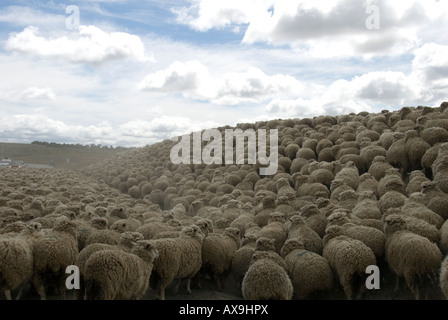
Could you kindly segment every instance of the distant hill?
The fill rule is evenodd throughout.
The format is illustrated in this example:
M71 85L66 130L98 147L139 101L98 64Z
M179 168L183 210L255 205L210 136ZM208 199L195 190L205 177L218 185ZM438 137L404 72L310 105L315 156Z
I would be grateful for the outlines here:
M112 147L97 145L63 144L34 141L30 144L12 143L6 143L0 142L0 149L2 158L8 158L14 160L22 160L26 164L30 164L49 165L55 168L78 170L84 167L101 161L125 151L131 150L130 148L118 147Z

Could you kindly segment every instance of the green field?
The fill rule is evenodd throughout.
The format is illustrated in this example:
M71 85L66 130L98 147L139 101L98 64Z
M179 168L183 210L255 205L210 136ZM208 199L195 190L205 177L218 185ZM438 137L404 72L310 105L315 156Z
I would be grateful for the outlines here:
M30 144L12 143L6 143L0 142L1 157L16 160L22 160L26 164L52 165L55 168L78 170L84 167L130 149L120 147L116 148L104 147L93 145L88 146L76 145L70 145L51 143L34 143Z

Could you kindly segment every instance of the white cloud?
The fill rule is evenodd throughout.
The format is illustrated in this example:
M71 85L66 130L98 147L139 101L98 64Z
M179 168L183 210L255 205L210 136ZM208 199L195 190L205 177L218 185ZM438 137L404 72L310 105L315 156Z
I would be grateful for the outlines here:
M11 24L17 26L24 27L32 25L44 29L65 29L65 11L61 11L61 15L56 15L52 14L39 10L28 7L20 6L8 6L0 9L0 22L5 23Z
M419 32L423 29L438 30L438 35L434 34L431 36L440 38L440 34L446 34L443 27L448 25L442 18L448 13L448 7L444 2L435 0L421 1L385 1L373 0L369 1L349 0L297 0L287 1L277 0L256 2L248 1L231 1L219 2L207 0L196 0L188 7L176 10L179 23L186 24L197 31L207 31L213 28L222 28L226 26L247 26L242 42L248 44L260 42L278 45L289 45L300 50L300 52L319 58L348 57L358 56L370 58L374 55L397 55L411 51L424 39L427 33ZM379 30L371 30L365 25L369 21L378 21ZM365 11L370 4L379 10L375 12Z
M208 100L216 104L221 104L234 105L243 102L256 103L278 95L286 96L299 94L303 86L296 78L287 75L279 74L270 76L265 74L262 70L253 67L243 72L229 72L219 76L211 75L206 66L196 60L181 63L177 61L173 63L167 68L148 75L145 78L138 86L139 90L168 92L175 93L182 93L184 96L204 100Z
M111 60L131 58L141 61L153 61L153 58L145 55L145 49L140 37L130 34L122 32L115 32L107 33L92 25L88 26L80 25L78 34L71 33L69 36L62 36L58 38L46 38L39 35L39 28L31 26L26 28L21 32L16 34L10 35L6 43L6 49L10 51L16 51L44 57L65 59L74 62L79 62L95 64Z
M207 68L197 60L193 60L182 63L184 62L175 61L166 69L155 72L146 76L143 81L139 84L138 89L143 90L147 90L167 92L182 92L186 93L199 90L202 85L205 85L209 77Z
M242 24L246 24L261 16L269 16L267 10L272 4L273 0L247 0L243 1L237 0L218 1L210 0L192 0L190 7L175 8L171 10L177 15L177 22L188 25L195 30L200 31L207 31L213 28L222 28L230 26L235 27Z
M43 88L33 87L29 87L20 92L19 96L24 99L43 99L54 100L56 96L51 88L47 87Z

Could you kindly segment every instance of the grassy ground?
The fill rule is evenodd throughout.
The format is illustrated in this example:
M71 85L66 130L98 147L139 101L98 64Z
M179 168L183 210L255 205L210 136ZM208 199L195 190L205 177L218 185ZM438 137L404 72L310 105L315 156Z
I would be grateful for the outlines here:
M121 148L102 148L94 146L76 146L72 145L66 146L58 144L47 145L39 144L0 143L1 153L2 158L8 158L14 160L22 160L26 164L30 164L51 165L57 168L74 170L78 170L91 164L95 163L129 149Z

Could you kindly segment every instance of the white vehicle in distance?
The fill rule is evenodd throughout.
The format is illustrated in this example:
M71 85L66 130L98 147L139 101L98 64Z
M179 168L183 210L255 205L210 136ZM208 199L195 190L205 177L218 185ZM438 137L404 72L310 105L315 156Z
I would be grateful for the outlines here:
M11 165L12 160L10 159L2 159L0 163L0 168L9 168Z

